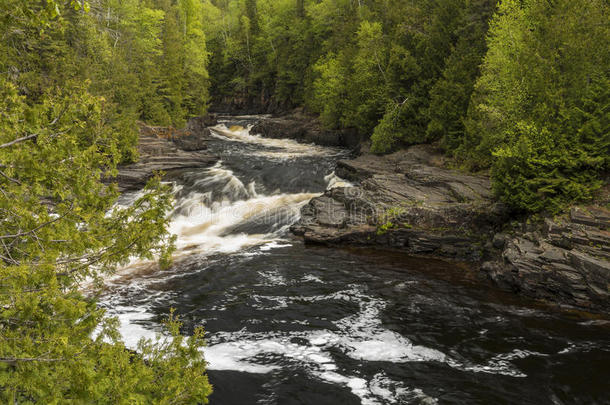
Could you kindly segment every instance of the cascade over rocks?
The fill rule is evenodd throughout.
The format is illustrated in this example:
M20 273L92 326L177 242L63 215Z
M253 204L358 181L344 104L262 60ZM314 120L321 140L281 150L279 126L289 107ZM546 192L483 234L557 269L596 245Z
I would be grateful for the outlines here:
M492 195L488 177L461 173L443 166L443 157L431 145L417 145L389 155L379 156L365 152L355 159L337 162L336 175L353 183L354 187L336 187L313 199L302 208L301 219L290 228L294 234L301 236L306 242L331 246L350 245L392 248L410 253L480 262L482 274L502 288L527 296L591 311L610 312L610 211L600 206L584 208L573 207L569 214L559 218L546 218L543 225L524 224L509 231L510 212L505 205L496 201ZM183 130L141 124L139 145L140 161L120 168L117 180L121 191L139 189L157 171L214 166L218 159L206 150L211 135L208 127L218 123L215 115L191 119ZM291 138L303 142L345 146L357 141L338 131L324 132L317 122L308 121L305 115L296 114L280 118L263 118L252 128L252 132L275 138Z

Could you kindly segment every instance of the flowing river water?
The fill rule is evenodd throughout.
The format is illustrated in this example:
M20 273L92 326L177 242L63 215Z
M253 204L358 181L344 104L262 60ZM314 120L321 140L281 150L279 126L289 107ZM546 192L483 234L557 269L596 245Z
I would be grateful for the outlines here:
M610 403L610 322L600 319L543 307L494 288L463 265L437 260L412 258L396 253L356 249L334 249L307 246L290 236L289 226L298 220L301 206L330 187L349 185L334 175L335 161L348 155L345 151L250 135L248 118L235 118L217 125L209 149L222 158L214 168L183 171L169 177L175 185L176 207L172 215L172 232L178 236L175 264L166 271L146 262L134 262L109 280L101 301L111 315L119 316L124 341L133 348L141 337L151 338L163 329L159 326L173 306L182 317L187 332L197 326L205 326L208 346L204 350L214 391L211 404L537 404L581 404ZM135 195L125 194L121 202L127 204Z

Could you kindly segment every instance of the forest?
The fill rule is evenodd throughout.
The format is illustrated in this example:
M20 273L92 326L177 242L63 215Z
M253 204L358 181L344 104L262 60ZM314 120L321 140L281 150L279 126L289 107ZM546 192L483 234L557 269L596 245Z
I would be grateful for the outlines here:
M373 152L385 153L416 143L438 143L448 155L455 157L455 164L467 170L491 170L496 195L519 211L556 213L572 201L592 199L607 171L610 154L609 99L608 3L601 1L495 1L491 0L403 1L245 1L217 1L206 22L210 67L212 101L241 97L259 108L286 110L300 105L317 114L328 128L352 127L371 139Z
M132 206L117 209L118 188L102 180L117 173L119 165L137 161L138 123L182 128L190 117L203 116L210 110L245 108L263 113L284 113L299 107L316 116L327 129L355 128L376 154L387 154L415 144L436 144L458 170L490 174L495 196L518 214L559 215L572 204L593 200L607 183L610 166L610 6L606 0L1 0L0 5L0 329L0 403L206 403L212 389L205 374L203 331L198 329L183 337L179 315L168 315L166 339L142 342L137 353L125 348L113 319L106 317L94 297L82 295L83 285L99 286L103 278L132 257L158 258L168 266L174 246L166 215L172 204L169 188L156 176Z

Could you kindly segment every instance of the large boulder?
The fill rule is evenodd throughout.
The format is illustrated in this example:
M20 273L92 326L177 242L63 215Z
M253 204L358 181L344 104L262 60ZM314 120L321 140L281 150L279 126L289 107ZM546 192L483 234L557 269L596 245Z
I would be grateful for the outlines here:
M505 242L501 248L501 259L484 263L482 268L494 282L506 288L527 296L569 305L588 310L610 312L610 220L610 211L598 206L590 207L574 207L569 214L562 217L545 219L544 224L530 231L526 229L505 236Z
M187 151L198 151L207 149L207 144L212 135L209 127L216 125L218 122L216 114L208 114L203 116L189 119L185 128L181 130L172 130L169 137L174 144L180 149Z
M329 245L364 245L399 249L405 252L478 261L483 273L499 286L526 296L590 311L608 313L610 309L610 211L601 206L575 207L563 217L547 218L541 225L531 221L515 222L506 207L493 198L488 177L466 174L443 167L443 157L428 145L420 145L389 155L381 156L365 153L355 159L338 161L336 175L354 183L354 187L333 188L303 207L301 220L292 227L293 233L302 236L306 242Z
M441 167L438 154L429 146L417 146L384 157L365 153L353 160L343 160L338 163L336 174L354 183L354 187L335 188L327 191L323 196L314 199L302 209L302 219L292 227L294 233L303 237L306 242L331 245L340 244L374 245L401 249L409 253L478 260L484 253L484 241L491 238L494 232L506 220L506 209L491 198L489 179L483 177L467 175Z
M351 148L355 148L359 146L361 140L356 129L329 130L324 128L315 117L301 113L292 113L292 114L280 117L265 117L258 121L251 129L251 133L260 135L271 138L286 138L293 139L302 143L313 143L324 146L334 146Z
M189 168L200 168L213 166L218 161L218 157L212 155L207 152L206 127L197 134L188 130L176 130L170 127L156 127L140 124L140 133L138 147L140 158L136 163L120 167L117 178L106 180L117 182L120 191L136 190L142 188L155 173L161 171L165 172Z

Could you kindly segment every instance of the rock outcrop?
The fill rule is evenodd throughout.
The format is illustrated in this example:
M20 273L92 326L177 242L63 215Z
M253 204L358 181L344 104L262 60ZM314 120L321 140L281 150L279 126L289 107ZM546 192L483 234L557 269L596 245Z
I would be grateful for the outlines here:
M118 183L120 192L142 188L155 172L176 170L189 168L210 167L217 162L218 158L207 152L207 143L209 139L209 131L208 126L216 123L215 118L203 117L190 120L186 128L180 131L170 127L152 127L144 124L140 124L140 133L138 147L140 158L136 163L120 167L118 175L115 179L108 179Z
M291 228L295 234L303 236L305 241L330 245L341 244L374 245L401 249L409 253L478 260L484 255L484 243L506 219L506 209L491 198L489 179L482 177L464 174L441 167L440 156L431 147L421 145L383 157L365 153L356 159L338 161L336 175L355 183L354 187L335 188L328 191L322 196L314 199L302 209L302 219Z
M281 117L270 117L262 119L251 128L251 133L256 134L271 138L290 138L302 143L313 143L324 146L336 146L350 148L355 148L359 146L361 140L356 130L354 129L330 130L324 129L316 118L295 110L295 112Z
M568 216L546 219L543 224L516 223L505 207L492 198L489 178L465 174L444 168L441 156L430 146L419 145L387 156L377 156L365 153L355 159L338 161L337 175L354 183L354 187L333 188L303 207L301 220L291 228L294 234L302 236L306 242L329 245L366 245L399 249L408 253L470 260L481 264L481 272L502 288L531 297L590 311L609 313L610 306L610 211L599 206L572 209Z
M500 260L484 262L482 268L491 279L501 286L527 296L561 303L589 310L610 312L610 211L600 207L573 207L568 215L553 219L547 218L542 226L529 226L512 234L497 234L493 244L502 251Z

